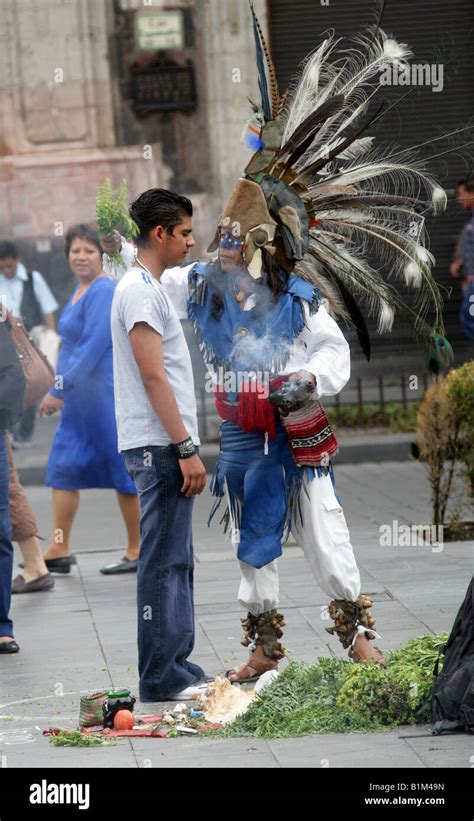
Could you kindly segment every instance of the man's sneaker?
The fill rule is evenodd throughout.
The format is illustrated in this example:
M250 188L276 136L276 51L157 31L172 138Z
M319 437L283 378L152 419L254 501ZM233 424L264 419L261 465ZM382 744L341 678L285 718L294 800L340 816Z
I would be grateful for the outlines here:
M203 677L205 678L193 685L191 685L179 692L167 698L166 701L181 701L192 700L205 693L210 683L214 681L214 678L210 677Z

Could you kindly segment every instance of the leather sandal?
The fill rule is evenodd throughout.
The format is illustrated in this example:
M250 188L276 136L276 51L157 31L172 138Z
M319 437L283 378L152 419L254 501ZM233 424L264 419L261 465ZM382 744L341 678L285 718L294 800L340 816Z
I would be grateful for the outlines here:
M265 672L277 669L278 667L278 663L269 659L270 665L268 662L252 661L251 664L248 662L237 669L233 668L227 670L225 676L232 684L237 683L248 683L257 681ZM229 678L230 675L237 675L238 677L234 679Z

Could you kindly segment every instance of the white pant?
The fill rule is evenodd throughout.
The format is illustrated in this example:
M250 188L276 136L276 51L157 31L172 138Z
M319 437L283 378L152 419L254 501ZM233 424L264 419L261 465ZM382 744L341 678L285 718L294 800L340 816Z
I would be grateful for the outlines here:
M330 598L343 599L355 601L360 593L360 576L353 552L348 529L342 509L336 497L330 476L316 476L312 480L304 479L301 494L301 521L294 522L292 529L293 536L304 552L307 561L319 585ZM241 605L255 616L277 607L279 603L279 581L277 559L258 569L244 562L239 562L242 577L238 595L238 599Z

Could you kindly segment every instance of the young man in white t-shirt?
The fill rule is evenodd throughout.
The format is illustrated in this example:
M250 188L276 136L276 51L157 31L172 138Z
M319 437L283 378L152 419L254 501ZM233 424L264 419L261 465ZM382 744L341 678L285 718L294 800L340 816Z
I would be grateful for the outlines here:
M141 700L147 702L191 698L204 690L209 679L201 668L187 660L194 646L193 555L191 520L194 497L205 488L206 472L198 454L199 441L191 359L177 314L160 280L163 270L181 263L194 243L192 235L192 204L187 198L161 189L152 189L143 193L130 207L130 214L139 226L138 251L134 264L117 285L111 313L113 347L115 404L119 447L139 494L141 515L141 543L137 580L139 676Z

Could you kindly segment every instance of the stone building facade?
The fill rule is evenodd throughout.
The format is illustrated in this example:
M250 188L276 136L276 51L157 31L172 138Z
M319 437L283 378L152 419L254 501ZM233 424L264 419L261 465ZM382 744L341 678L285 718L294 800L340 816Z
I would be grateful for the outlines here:
M63 255L63 234L72 223L94 220L96 187L109 176L114 184L127 179L130 201L149 186L169 187L191 197L195 206L196 257L205 251L222 204L249 155L238 139L249 111L247 96L256 95L257 84L250 14L247 0L0 0L0 237L13 239L19 246L26 263L43 271L62 303L68 295L71 281ZM193 110L172 110L138 111L132 85L135 73L160 65L190 66L196 84ZM170 12L179 9L184 21L184 41L181 48L152 52L137 49L134 21L138 13ZM255 9L266 26L266 0L255 0Z

